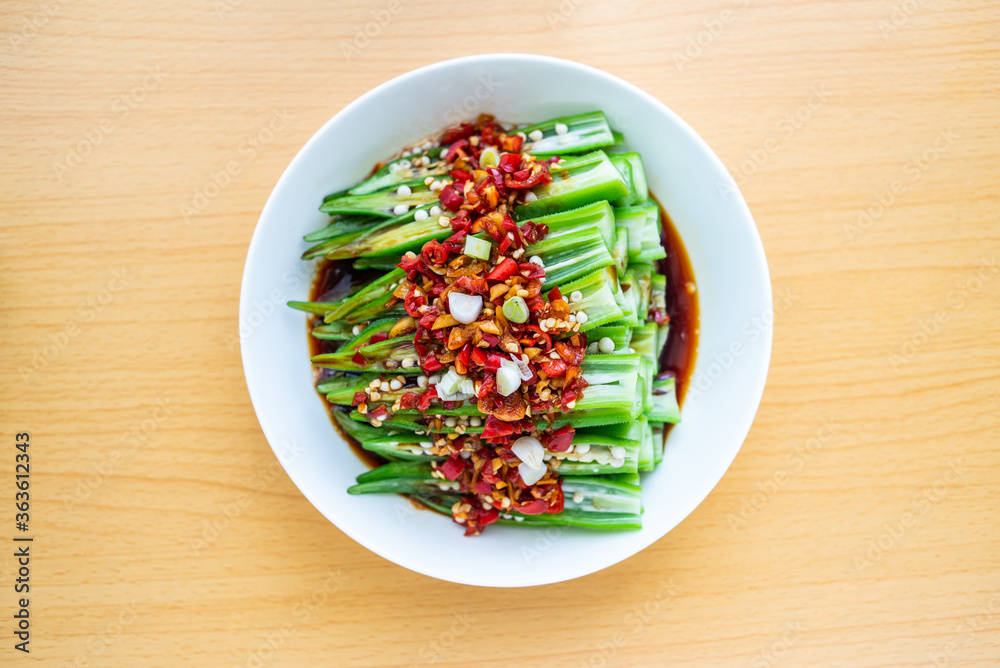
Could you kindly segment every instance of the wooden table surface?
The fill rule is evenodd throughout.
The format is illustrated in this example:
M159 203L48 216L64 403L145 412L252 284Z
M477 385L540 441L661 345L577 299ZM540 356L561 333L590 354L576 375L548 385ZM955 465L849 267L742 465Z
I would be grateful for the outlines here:
M513 2L480 7L402 0L329 3L206 0L172 3L81 0L9 1L0 9L1 379L3 536L14 535L14 434L31 434L30 655L14 650L14 542L0 550L1 663L33 660L59 666L452 666L492 664L564 666L994 666L1000 664L1000 312L1000 137L1000 6L987 2L901 1ZM257 424L243 380L237 334L237 303L245 252L264 200L292 156L323 122L366 90L415 66L491 50L534 52L582 61L630 80L671 106L707 140L740 183L765 243L776 299L774 350L769 380L755 424L735 463L708 499L672 533L624 563L583 579L530 590L486 590L436 581L386 562L344 536L309 504L280 469Z

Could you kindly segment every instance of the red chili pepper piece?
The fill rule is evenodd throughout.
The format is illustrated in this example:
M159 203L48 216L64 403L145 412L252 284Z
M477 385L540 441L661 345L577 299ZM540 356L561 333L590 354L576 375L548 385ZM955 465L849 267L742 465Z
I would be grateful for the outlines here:
M501 171L509 174L517 171L521 163L521 155L514 153L508 153L501 156L498 166Z
M420 393L410 391L404 393L400 398L400 407L403 409L411 409L418 405L421 395Z
M545 276L545 272L544 268L532 262L526 262L519 265L520 271L528 273L525 277L529 280L540 278Z
M561 359L554 360L547 357L538 357L538 363L544 373L551 378L557 378L565 375L567 367L566 363Z
M575 433L575 429L572 425L567 425L553 432L547 445L547 449L553 452L567 452L572 443Z
M536 243L545 237L548 232L548 226L543 224L539 225L533 221L529 221L522 225L520 229L523 237L528 244L532 244Z
M487 439L503 436L508 436L513 434L514 429L512 424L500 420L491 414L487 419L482 436Z
M571 366L577 366L583 361L585 352L583 347L574 346L563 341L559 341L555 343L555 348L561 359Z
M389 417L389 410L384 406L380 406L369 413L365 416L371 419L384 420Z
M456 232L463 231L468 232L472 225L473 221L467 217L460 215L467 212L464 210L460 210L458 214L451 219L451 229Z
M471 180L474 178L472 174L463 170L456 169L450 171L449 174L455 181L464 181Z
M530 298L526 301L529 311L533 313L542 310L546 305L545 301L539 296L535 296Z
M433 325L438 315L436 307L432 310L436 312L429 312L419 318L419 325L426 329L430 329Z
M546 513L556 514L562 512L564 508L564 494L561 486L562 480L557 481L558 486L551 498Z
M363 355L358 351L352 358L352 362L360 366L364 366L367 362Z
M443 188L439 196L439 199L443 205L451 211L454 212L458 211L463 202L463 197L450 185Z
M488 287L486 280L478 276L461 276L456 281L454 285L457 290L470 294L487 293Z
M449 458L437 468L448 480L455 481L464 469L466 465L466 461L457 453L453 453Z
M450 254L448 249L443 246L436 240L433 239L425 243L421 251L421 256L427 264L438 265L445 264L448 260Z
M497 189L498 193L502 199L505 199L508 194L508 190L504 184L503 177L503 173L495 167L488 167L486 170L492 182Z
M475 485L475 489L478 494L489 494L493 491L491 485L483 480L477 480Z
M402 258L401 261L397 266L404 269L409 280L414 281L419 270L419 265L421 261L420 256L414 255L407 255Z
M526 189L534 187L541 184L550 183L552 179L551 175L543 164L541 168L523 180L514 178L514 175L505 175L504 182L508 188L521 189Z
M500 477L496 475L493 471L492 466L483 466L480 471L481 480L489 484L493 484L501 481Z
M503 260L495 269L486 276L487 280L501 282L505 281L516 273L519 268L516 261L508 257Z
M437 359L435 355L431 354L426 357L422 362L421 366L424 371L428 373L432 373L440 370L444 368L443 364L439 361Z
M483 379L480 389L477 396L482 399L485 398L495 391L496 387L495 377L492 373L488 373Z
M658 309L651 309L650 314L653 319L658 325L662 325L668 323L670 320L669 315Z
M516 236L520 233L520 230L509 214L504 216L501 222L501 226L505 231L510 232Z
M549 294L549 301L551 302L558 299L562 299L561 293L558 287L553 287Z
M578 393L572 390L564 390L561 395L561 403L563 411L569 410L567 405L571 402L575 401L578 397Z
M447 162L453 162L460 149L461 150L469 146L468 139L462 138L452 143L445 155L444 160Z
M472 349L471 355L471 359L475 364L479 366L483 366L488 358L487 354L483 348L476 347Z
M384 332L373 334L370 340L369 344L374 344L379 343L388 339L388 334Z
M419 411L423 413L428 410L433 399L437 398L436 386L431 386L421 395L417 406Z
M503 140L503 149L514 153L520 153L523 145L523 138L517 134L509 135Z
M407 314L418 319L420 316L419 308L426 304L426 297L423 295L418 295L413 291L411 290L404 299L404 306Z
M480 133L480 144L493 145L497 144L497 138L494 125L491 121L482 126Z
M490 334L484 332L482 335L482 339L487 342L488 346L494 347L498 345L500 340L498 336Z
M476 132L473 125L469 123L463 122L456 127L448 128L443 134L441 140L441 144L446 145L461 139L467 138Z
M546 332L542 331L540 327L536 325L527 325L526 329L535 333L540 342L544 342L545 348L544 346L543 352L548 352L552 347L552 340L550 335Z
M485 368L487 372L495 373L500 368L503 357L497 353L492 353L488 355L485 364Z
M495 507L490 509L481 509L479 513L478 519L480 526L484 527L489 524L496 522L499 518L499 512Z
M501 226L503 230L513 237L513 241L519 249L523 247L520 229L509 215L505 215L501 222ZM507 241L510 241L509 236Z
M544 499L534 499L524 504L514 503L513 508L522 514L529 515L537 515L546 512L549 503Z
M352 407L357 406L367 401L368 397L364 392L357 392L354 396L351 405Z
M428 351L426 345L420 340L428 335L428 331L422 325L418 323L417 331L414 336L414 346L418 356L421 358L426 356Z
M469 367L471 359L472 347L472 343L466 343L462 348L457 358L467 370L468 366Z

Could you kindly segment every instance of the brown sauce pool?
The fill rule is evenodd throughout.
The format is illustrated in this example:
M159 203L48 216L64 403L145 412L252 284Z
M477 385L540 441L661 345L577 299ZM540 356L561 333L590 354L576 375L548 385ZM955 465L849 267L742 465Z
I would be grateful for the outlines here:
M668 340L659 360L658 377L671 376L676 378L678 403L682 405L695 363L699 328L699 310L694 275L685 247L670 218L661 205L661 239L667 257L656 262L656 270L666 276L666 306L670 321ZM309 301L336 301L350 291L351 287L359 282L367 282L383 274L378 270L354 270L351 260L321 260L310 293ZM347 435L333 419L332 411L340 409L324 400L334 426L358 457L371 469L384 464L386 460L362 448L356 440ZM307 335L309 339L311 356L336 351L341 342L317 339L311 335L311 329L322 321L316 315L308 320ZM330 375L333 371L316 368L316 383Z
M660 204L661 226L661 241L667 256L657 262L657 271L666 276L666 307L671 322L667 343L660 357L658 372L660 376L671 375L676 378L678 403L682 405L696 360L699 325L699 308L694 275L687 252L678 233L665 209Z

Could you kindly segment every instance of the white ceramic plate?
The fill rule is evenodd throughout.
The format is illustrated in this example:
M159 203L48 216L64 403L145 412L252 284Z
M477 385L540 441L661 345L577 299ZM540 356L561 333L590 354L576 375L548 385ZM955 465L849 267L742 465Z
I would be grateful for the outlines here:
M574 62L532 55L494 54L449 60L409 72L373 89L336 114L299 150L270 195L253 236L246 262L240 299L240 338L247 386L263 432L294 483L317 509L354 540L396 564L443 580L483 586L512 587L554 583L593 573L637 553L670 531L710 493L735 457L750 428L762 394L770 358L772 301L768 270L759 235L742 195L717 156L683 120L652 96L614 76ZM621 533L491 526L479 537L469 538L448 518L415 509L402 497L391 495L350 496L345 491L366 468L336 432L313 385L304 313L285 308L286 300L307 300L313 267L297 259L307 246L301 236L325 225L329 218L317 210L324 195L348 187L366 176L372 165L406 144L485 111L506 122L526 123L596 109L603 110L631 148L643 154L650 187L672 218L689 252L699 292L701 319L697 361L680 424L670 433L662 465L643 477L643 529Z

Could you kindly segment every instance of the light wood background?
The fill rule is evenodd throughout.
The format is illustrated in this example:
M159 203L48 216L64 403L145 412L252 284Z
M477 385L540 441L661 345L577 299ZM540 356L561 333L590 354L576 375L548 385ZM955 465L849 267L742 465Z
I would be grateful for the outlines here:
M994 3L933 0L608 2L564 0L460 5L417 1L192 0L166 3L82 0L7 1L0 10L0 261L2 466L0 470L0 537L13 532L13 437L30 431L33 481L32 650L29 658L12 650L13 549L0 548L0 663L33 660L53 665L342 666L476 665L619 666L880 666L1000 664L1000 312L1000 8ZM291 157L323 122L367 89L412 68L450 57L490 51L520 51L562 56L608 70L648 90L688 120L736 175L763 235L778 305L770 379L755 425L732 468L709 498L671 534L628 561L582 580L529 590L491 591L438 582L388 563L354 543L321 517L287 479L260 432L243 382L237 337L237 301L245 252L264 200ZM359 31L367 27L375 36L345 55ZM232 161L240 173L219 177Z

